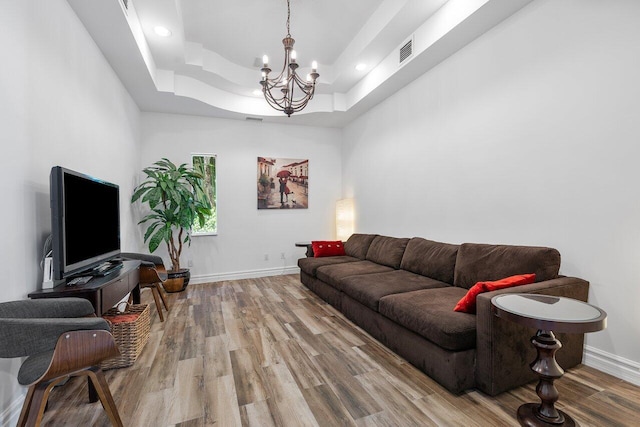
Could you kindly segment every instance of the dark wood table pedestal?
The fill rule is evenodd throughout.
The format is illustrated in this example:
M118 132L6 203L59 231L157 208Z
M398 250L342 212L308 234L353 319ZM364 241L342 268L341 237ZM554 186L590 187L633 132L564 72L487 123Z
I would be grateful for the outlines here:
M304 254L308 257L314 257L314 254L311 242L296 242L295 245L297 247L305 247L306 249L306 254Z
M493 311L496 316L509 320L526 327L537 329L537 334L530 339L537 352L537 357L530 365L531 370L538 375L539 380L536 391L541 403L529 403L521 405L517 412L517 419L522 427L543 427L556 426L571 427L579 425L571 416L555 407L559 394L554 382L562 377L564 371L555 360L555 354L563 346L552 331L570 333L583 333L599 331L606 327L606 313L599 308L577 300L569 298L535 294L519 294L505 293L492 298Z
M556 361L555 354L562 346L559 340L557 340L552 331L538 330L536 335L530 339L537 351L537 358L529 367L540 377L536 391L541 400L541 404L529 403L520 406L517 412L517 418L521 426L531 427L545 425L573 427L576 423L571 416L555 408L555 403L559 397L558 391L553 382L562 377L564 371Z

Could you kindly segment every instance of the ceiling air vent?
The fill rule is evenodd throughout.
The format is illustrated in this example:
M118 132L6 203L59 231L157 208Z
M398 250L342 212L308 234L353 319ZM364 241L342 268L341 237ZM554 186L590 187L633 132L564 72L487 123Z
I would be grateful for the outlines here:
M410 38L399 50L399 64L402 64L404 62L413 55L413 38Z
M246 121L261 122L263 121L263 118L256 117L252 117L248 116L245 119Z

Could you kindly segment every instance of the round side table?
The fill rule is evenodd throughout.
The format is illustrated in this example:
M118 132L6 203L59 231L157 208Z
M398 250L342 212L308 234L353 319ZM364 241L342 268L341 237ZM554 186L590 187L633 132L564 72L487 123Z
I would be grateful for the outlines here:
M311 242L296 242L295 245L297 247L305 247L306 249L306 254L304 254L308 257L312 257L315 255L314 254Z
M537 351L537 359L530 364L531 369L540 377L536 391L541 400L541 404L531 403L524 404L517 410L517 418L521 426L574 426L578 425L571 416L555 408L555 403L560 395L553 382L563 376L564 372L555 359L555 352L563 346L551 331L570 333L583 333L599 331L606 327L606 313L598 307L570 298L533 294L502 294L492 298L492 309L495 315L526 327L537 329L537 334L530 339Z

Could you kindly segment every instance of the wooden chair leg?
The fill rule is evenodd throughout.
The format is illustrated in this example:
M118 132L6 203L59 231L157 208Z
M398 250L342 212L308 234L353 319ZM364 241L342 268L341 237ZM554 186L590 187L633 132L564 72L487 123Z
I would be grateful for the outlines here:
M94 367L82 373L88 375L91 380L92 381L97 392L103 407L114 427L123 427L123 424L120 418L118 411L102 370L98 367Z
M164 321L164 317L162 312L162 308L160 300L159 292L156 286L154 285L150 287L152 292L158 314L161 321L162 322Z
M19 427L39 425L41 421L48 404L48 397L52 388L69 378L67 377L61 377L53 381L33 384L28 389L17 425ZM38 406L41 406L40 411L37 412L33 410ZM36 401L34 399L43 399ZM37 405L33 405L35 401Z
M94 403L98 401L99 397L96 390L94 385L90 377L87 376L88 395L89 403Z
M35 389L35 385L31 385L28 389L22 408L20 416L16 427L22 427L26 426L26 423L32 402Z
M28 427L35 427L40 426L51 389L60 381L56 381L48 383L38 383L30 387L30 391L32 387L33 390L27 411L28 411L26 422L25 424L20 424L20 420L18 425L24 425Z
M168 313L169 311L169 307L167 302L165 298L164 292L159 284L155 284L156 288L157 289L164 306L167 311Z

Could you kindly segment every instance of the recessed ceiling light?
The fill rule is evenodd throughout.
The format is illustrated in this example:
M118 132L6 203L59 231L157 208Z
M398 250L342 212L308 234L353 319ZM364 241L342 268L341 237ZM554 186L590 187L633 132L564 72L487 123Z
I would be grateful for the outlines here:
M172 35L172 32L168 29L165 27L161 26L157 26L155 27L154 28L154 32L159 36L164 37L168 37Z
M262 95L262 90L258 89L256 89L253 91L253 95L255 96L259 96Z
M362 71L366 69L367 67L367 65L363 63L360 63L356 65L355 69L358 71Z

